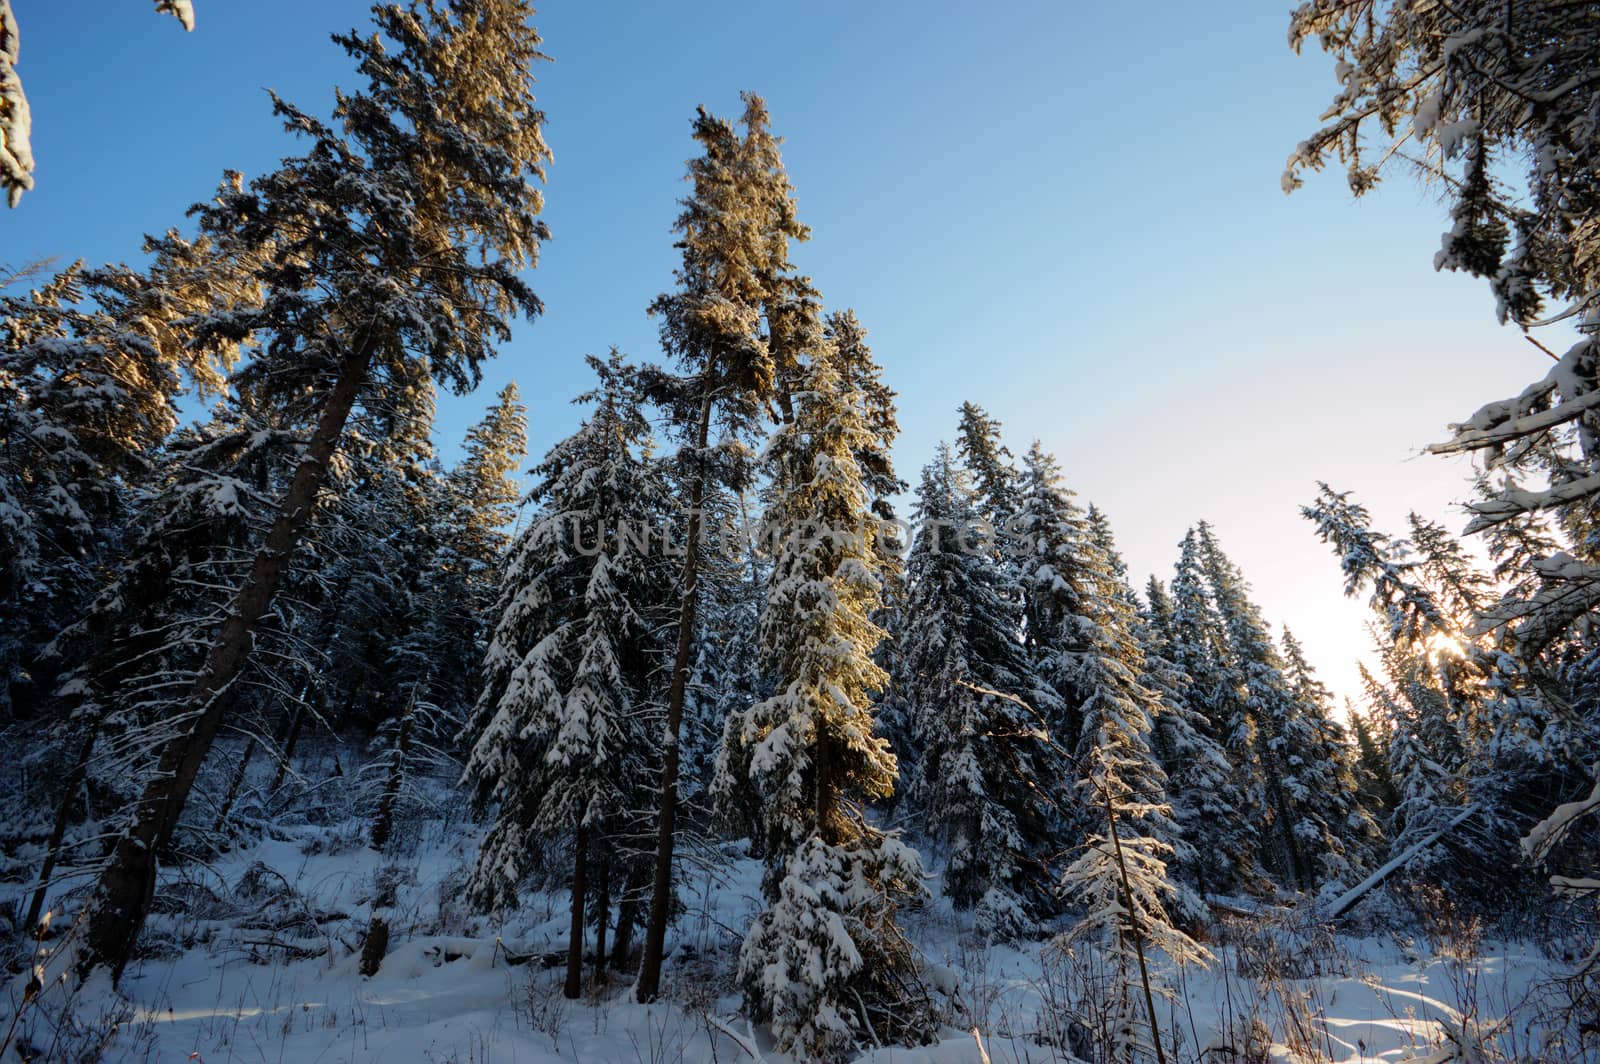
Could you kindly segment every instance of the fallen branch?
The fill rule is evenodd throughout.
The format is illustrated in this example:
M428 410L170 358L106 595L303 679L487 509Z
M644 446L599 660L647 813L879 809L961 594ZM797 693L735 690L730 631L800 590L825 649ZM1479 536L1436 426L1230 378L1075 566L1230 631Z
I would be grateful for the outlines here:
M1328 920L1337 919L1351 908L1372 889L1380 884L1418 853L1481 810L1479 806L1471 805L1462 810L1459 814L1388 862L1336 901L1328 912Z
M707 1015L706 1022L731 1039L755 1061L759 1064L764 1064L764 1059L756 1045L753 1025L747 1021L747 1035L742 1035L736 1031L724 1021L718 1018Z

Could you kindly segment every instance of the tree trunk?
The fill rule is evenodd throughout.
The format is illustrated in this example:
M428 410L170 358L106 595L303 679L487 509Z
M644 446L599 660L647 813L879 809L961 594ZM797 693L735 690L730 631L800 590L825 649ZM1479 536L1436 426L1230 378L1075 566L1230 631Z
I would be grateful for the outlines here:
M146 917L155 886L157 853L169 844L196 777L220 727L228 705L228 691L248 658L255 626L269 608L288 567L291 555L310 522L316 499L360 389L367 380L376 342L368 336L340 369L273 524L221 628L182 712L190 721L162 750L156 769L135 806L132 821L117 840L111 859L98 880L76 967L83 978L96 966L109 967L114 983L122 973Z
M374 849L382 850L392 838L396 813L403 784L405 764L410 751L412 729L415 716L415 695L413 694L402 716L398 729L389 772L374 821L371 834L371 843Z
M257 749L257 740L252 735L237 767L227 793L213 825L213 831L220 832L225 824L245 779L249 764Z
M289 766L302 730L307 710L303 701L296 705L290 720L286 736L280 748L278 763L270 792L275 793L283 784L289 770Z
M582 995L582 971L585 916L585 902L588 888L587 869L588 830L580 825L575 835L570 928L564 995L567 999L577 999Z
M596 942L594 957L594 976L597 986L604 981L606 961L607 931L611 905L611 876L612 864L609 845L606 846L608 851L601 861L597 879L597 915L595 920Z
M1293 833L1293 826L1287 802L1276 770L1268 768L1267 773L1269 797L1274 806L1279 827L1283 853L1284 870L1290 881L1291 887L1297 891L1303 889L1307 881L1303 867L1303 859Z
M57 864L78 792L86 777L87 769L103 718L103 714L95 720L85 738L60 800L44 860L38 876L38 885L30 904L25 925L30 930L37 927L48 892L49 882Z
M610 961L611 968L619 971L623 969L631 951L639 904L639 893L645 885L644 869L636 864L625 881Z
M835 820L838 797L838 789L835 783L833 768L834 756L831 738L825 729L820 729L815 741L813 754L814 760L813 772L815 792L816 829L820 838L830 845L837 845L841 840L841 833L836 830Z
M363 945L358 968L359 974L370 977L378 972L386 955L391 931L385 918L375 915L371 918Z
M1135 946L1140 978L1150 1030L1158 1064L1166 1064L1165 1055L1146 962L1143 931L1139 924L1129 875L1118 832L1115 810L1109 791L1104 791L1104 803L1108 818L1108 829L1113 845L1122 891L1122 901L1127 918L1127 925Z
M651 902L643 954L635 993L639 1002L652 1002L658 994L665 939L672 901L672 870L680 761L680 732L697 612L697 585L702 511L708 487L704 452L708 441L713 399L708 389L702 400L696 432L696 472L688 520L684 562L680 584L681 603L677 644L670 684L665 735L665 754L661 780L657 843Z

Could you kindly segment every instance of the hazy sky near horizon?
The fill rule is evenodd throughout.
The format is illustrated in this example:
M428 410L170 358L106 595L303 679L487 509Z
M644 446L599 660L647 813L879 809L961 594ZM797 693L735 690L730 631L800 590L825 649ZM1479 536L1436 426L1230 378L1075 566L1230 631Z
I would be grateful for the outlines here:
M1108 512L1136 581L1169 574L1184 528L1205 518L1244 570L1270 620L1291 625L1337 693L1354 695L1366 609L1342 597L1337 561L1298 513L1321 479L1356 491L1384 527L1398 529L1410 508L1462 526L1451 504L1467 495L1465 464L1416 455L1484 402L1513 394L1546 370L1547 358L1496 321L1485 284L1430 268L1446 215L1426 191L1400 176L1357 203L1334 171L1285 198L1278 181L1288 151L1311 131L1336 88L1328 58L1286 48L1289 0L1245 0L1230 5L928 2L681 3L548 0L536 19L552 62L537 74L554 159L546 189L552 237L531 280L548 313L519 329L474 396L442 400L438 430L445 460L505 379L517 379L531 412L530 450L537 455L578 423L568 398L589 386L582 356L616 345L638 360L657 358L655 327L643 308L673 281L672 233L696 104L736 117L742 88L766 95L812 240L794 255L834 308L855 307L902 406L898 466L911 482L968 398L998 416L1017 455L1036 437L1058 455L1072 487ZM230 166L255 175L298 149L272 120L264 87L324 114L334 85L359 81L328 33L366 24L358 0L197 0L195 32L127 0L16 0L39 186L0 219L0 264L43 258L137 261L141 234L176 226Z

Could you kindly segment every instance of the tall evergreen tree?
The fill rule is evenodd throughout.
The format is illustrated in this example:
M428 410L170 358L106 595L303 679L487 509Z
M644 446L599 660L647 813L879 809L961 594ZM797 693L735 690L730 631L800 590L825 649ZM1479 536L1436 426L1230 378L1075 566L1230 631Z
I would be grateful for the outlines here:
M520 884L533 871L559 867L542 852L553 842L570 843L572 926L566 989L569 997L579 996L586 907L611 875L626 879L631 865L642 870L642 854L620 841L645 804L657 770L650 733L666 647L661 633L670 580L664 543L652 543L671 506L660 468L649 452L650 430L639 404L637 374L614 351L609 360L589 359L600 380L597 389L579 398L596 408L573 435L557 444L534 471L540 479L531 496L542 508L512 546L495 626L484 663L484 686L467 733L472 745L467 771L482 803L495 805L493 822L481 849L469 889L483 904L514 905ZM610 913L600 911L596 925L604 929Z
M981 524L979 505L964 473L943 445L923 472L915 510L917 528L908 565L908 593L898 661L905 674L897 687L911 714L911 745L919 755L908 796L929 834L948 845L944 889L960 908L976 908L981 931L1003 936L1016 934L1053 910L1055 903L1054 862L1066 848L1058 782L1071 777L1061 748L1052 741L1048 723L1060 714L1052 688L1036 673L1021 641L1021 606L1006 594L1011 587L987 546L972 538Z
M1515 396L1487 404L1453 427L1453 438L1432 451L1478 454L1496 479L1484 498L1468 506L1476 514L1468 532L1488 531L1505 524L1538 524L1540 514L1555 516L1570 526L1577 552L1546 554L1540 559L1550 592L1523 615L1527 634L1547 641L1573 629L1600 608L1600 527L1593 518L1600 481L1600 347L1594 328L1600 321L1600 238L1593 220L1600 211L1600 138L1591 117L1600 103L1600 86L1590 74L1600 31L1587 5L1535 2L1508 13L1504 5L1487 0L1431 8L1315 0L1295 10L1289 38L1292 48L1316 38L1339 64L1342 88L1322 118L1324 125L1291 153L1283 187L1296 188L1303 170L1320 168L1333 155L1348 164L1351 188L1359 194L1375 187L1385 163L1413 156L1396 150L1400 138L1414 139L1449 205L1452 222L1434 259L1435 268L1465 271L1489 280L1500 320L1533 327L1547 298L1571 302L1548 320L1574 320L1582 334L1545 375Z
M1365 805L1380 825L1387 822L1398 802L1398 795L1390 769L1388 746L1390 732L1387 722L1377 717L1378 709L1374 707L1363 713L1352 700L1346 699L1346 707L1358 753L1358 780ZM1369 692L1368 701L1373 701L1370 692L1381 688L1363 663L1360 668L1364 688Z
M479 364L506 333L509 314L536 314L540 304L515 273L531 263L546 229L537 218L541 198L530 182L548 156L529 86L538 45L526 0L475 0L443 9L431 4L375 6L376 35L337 37L368 81L365 90L340 97L333 113L341 131L278 99L274 107L289 129L311 140L311 149L248 185L230 179L198 214L201 228L227 254L252 262L263 293L258 303L205 319L196 336L257 337L255 356L238 374L236 385L310 430L304 453L270 529L185 705L190 724L168 744L97 888L77 963L81 972L103 964L119 976L149 906L157 853L165 846L229 706L228 691L248 655L252 632L267 612L303 535L356 401L382 399L385 390L431 389L430 376L463 390L476 384Z
M1147 604L1139 629L1145 667L1139 681L1158 695L1159 703L1154 715L1151 744L1167 777L1166 791L1178 837L1172 839L1175 879L1202 896L1232 884L1213 881L1218 863L1210 847L1219 827L1239 818L1239 810L1227 804L1233 785L1233 769L1221 744L1214 738L1207 718L1189 702L1193 681L1177 664L1172 633L1174 606L1164 586L1152 576L1147 589ZM1180 891L1174 902L1174 916L1190 919L1202 917L1193 897Z
M960 406L957 439L957 452L971 476L980 515L993 526L998 534L1019 509L1017 473L1011 462L1012 456L1002 441L1001 423L976 404L965 402Z
M652 898L636 993L646 1002L656 997L673 895L673 863L677 826L682 725L697 632L704 515L720 491L741 491L753 477L752 458L746 444L761 428L766 405L779 397L780 373L786 377L794 360L790 310L811 304L796 294L806 286L792 276L787 247L810 233L796 218L793 191L785 174L764 101L746 93L742 136L731 123L699 110L693 133L703 152L688 165L692 189L676 224L683 256L677 273L678 289L655 299L650 311L660 316L662 346L680 364L682 377L657 373L655 397L666 409L680 441L678 458L689 504L679 594L677 639L668 692Z
M0 295L0 512L0 609L22 621L0 634L0 714L39 715L50 697L54 667L40 655L63 627L76 621L98 589L98 570L113 564L149 481L158 475L159 449L177 426L177 398L187 390L203 396L220 387L220 370L238 356L235 343L185 344L173 336L172 320L203 310L224 309L254 295L252 283L233 270L215 268L213 249L205 239L189 243L171 234L145 242L154 262L142 273L120 266L87 271L76 263L26 295Z
M1158 949L1178 965L1206 961L1208 953L1174 925L1166 908L1176 893L1165 860L1172 854L1170 808L1163 800L1164 777L1149 747L1151 694L1138 684L1136 674L1129 666L1138 649L1115 622L1103 627L1102 649L1085 673L1084 729L1076 752L1082 803L1090 815L1090 832L1081 853L1064 872L1062 884L1067 897L1084 913L1060 939L1065 945L1084 939L1099 939L1106 951L1115 983L1109 988L1113 1011L1112 1058L1130 1060L1141 1052L1159 1048L1160 1033L1146 950ZM1127 608L1125 601L1115 594L1100 601L1115 614Z
M832 344L814 352L795 396L795 415L768 447L774 481L765 525L780 540L761 623L762 653L774 672L776 691L741 714L728 733L748 753L729 752L722 769L742 768L759 798L758 829L768 871L763 885L768 908L755 920L741 953L740 974L754 1012L771 1020L780 1047L814 1059L834 1059L864 1039L905 1038L927 1020L909 1013L899 981L913 966L912 952L894 922L896 907L921 892L916 854L868 822L863 806L892 794L898 770L887 742L873 733L872 700L888 678L872 657L884 631L874 623L883 577L866 475L857 459L878 437L866 416L862 394L841 373L841 358ZM734 794L731 780L719 788Z
M1196 840L1205 867L1204 878L1210 890L1231 891L1260 884L1260 824L1248 811L1257 806L1250 799L1251 734L1247 722L1239 721L1238 692L1229 680L1227 635L1207 584L1199 535L1192 529L1183 537L1171 587L1172 611L1169 627L1170 652L1173 663L1189 678L1188 701L1204 723L1203 736L1222 749L1231 767L1227 780L1216 792L1215 817L1210 820L1203 839Z
M416 484L423 496L406 543L409 565L402 592L407 606L396 619L400 628L386 643L383 690L400 709L380 730L385 749L376 767L380 776L372 829L373 846L382 849L394 830L402 796L415 795L414 777L437 774L451 765L446 752L478 694L478 674L484 651L483 627L494 602L513 504L521 492L513 474L526 448L525 414L514 383L505 387L484 418L467 431L462 461L447 476L423 468Z
M1024 459L1020 482L1018 516L1014 523L1020 549L1013 554L1023 591L1025 641L1032 663L1057 696L1054 703L1062 712L1050 723L1058 742L1071 749L1082 731L1082 706L1088 695L1080 685L1082 653L1094 635L1095 620L1089 616L1098 585L1094 583L1090 555L1103 562L1083 511L1072 499L1072 492L1061 484L1056 459L1035 440Z
M1435 268L1465 271L1489 280L1499 320L1530 328L1563 320L1578 325L1579 336L1540 380L1452 425L1452 438L1429 449L1436 454L1475 454L1483 471L1467 534L1486 533L1492 545L1520 539L1520 577L1508 581L1481 623L1502 633L1490 670L1484 731L1493 736L1484 750L1508 772L1473 770L1494 812L1509 811L1540 792L1524 784L1537 775L1552 783L1541 799L1551 807L1582 796L1586 779L1561 765L1573 729L1558 723L1560 703L1571 703L1559 678L1572 660L1594 660L1592 632L1600 604L1600 523L1595 517L1600 488L1600 250L1600 183L1594 179L1600 143L1592 117L1600 103L1600 84L1589 74L1600 29L1587 5L1536 3L1510 8L1485 0L1434 8L1316 0L1297 9L1291 22L1291 47L1315 37L1338 63L1342 85L1319 130L1292 152L1283 184L1292 191L1302 170L1319 168L1333 154L1349 164L1352 188L1359 194L1375 186L1386 161L1413 156L1394 150L1403 134L1436 164L1420 170L1443 190L1453 220L1434 259ZM1566 308L1539 321L1546 299L1566 301ZM1390 143L1372 164L1373 138ZM1578 701L1592 706L1591 686L1580 686ZM1561 528L1565 545L1546 536L1551 525Z
M1080 733L1075 740L1079 798L1088 817L1089 850L1065 877L1069 887L1096 893L1095 877L1111 870L1103 864L1106 845L1123 850L1120 859L1140 868L1137 877L1169 903L1180 894L1164 863L1182 838L1167 798L1167 777L1153 749L1154 722L1163 714L1159 694L1142 683L1148 667L1139 638L1139 621L1116 566L1108 525L1099 522L1099 535L1092 535L1082 550L1078 570L1085 589L1085 612L1078 626L1079 647L1075 650L1076 686L1082 696ZM1166 925L1159 907L1139 916ZM1185 898L1186 916L1197 916L1198 905ZM1150 934L1155 923L1141 931Z
M1263 814L1263 859L1269 870L1294 889L1313 885L1312 848L1306 844L1302 821L1310 814L1294 776L1302 759L1289 745L1298 712L1271 634L1237 567L1222 551L1210 527L1202 521L1197 527L1203 569L1227 639L1225 673L1233 698L1228 745L1236 766L1246 774L1248 791Z
M1320 881L1351 884L1371 862L1382 834L1361 801L1354 762L1358 754L1332 712L1332 695L1317 677L1299 641L1285 628L1282 634L1283 673L1292 694L1292 711L1283 722L1278 755L1286 763L1285 784L1297 816L1295 830L1311 851Z
M1383 621L1375 628L1384 667L1382 682L1368 678L1369 702L1392 722L1389 774L1398 793L1391 826L1392 848L1400 851L1434 830L1469 800L1478 809L1471 828L1414 859L1411 871L1482 898L1504 888L1516 889L1517 841L1552 807L1582 796L1590 778L1577 751L1590 746L1596 722L1570 710L1575 701L1563 682L1563 663L1572 644L1564 638L1530 647L1516 624L1523 589L1496 598L1492 577L1478 569L1455 538L1439 525L1410 514L1410 537L1396 538L1372 529L1367 509L1323 484L1316 502L1303 511L1317 526L1319 535L1341 554L1350 595L1369 591L1369 603ZM1515 583L1517 569L1552 547L1546 533L1525 527L1497 529L1489 539L1501 574ZM1484 866L1503 869L1497 877L1474 874ZM1551 588L1530 591L1535 598Z

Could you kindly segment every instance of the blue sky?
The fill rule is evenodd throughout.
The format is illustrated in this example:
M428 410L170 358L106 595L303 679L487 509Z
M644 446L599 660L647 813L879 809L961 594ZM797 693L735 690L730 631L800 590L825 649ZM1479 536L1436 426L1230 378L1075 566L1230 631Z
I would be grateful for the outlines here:
M735 116L741 88L766 95L812 240L795 253L833 307L855 307L902 402L901 467L910 480L969 398L1000 417L1017 454L1036 436L1059 455L1072 486L1109 513L1136 578L1168 573L1185 526L1206 518L1244 569L1269 617L1292 625L1335 690L1353 694L1365 610L1342 599L1336 561L1296 512L1322 478L1354 490L1392 527L1412 508L1462 524L1447 508L1465 494L1464 465L1414 455L1483 403L1519 391L1548 361L1512 331L1497 327L1483 284L1430 270L1445 214L1427 192L1401 176L1357 204L1338 173L1320 175L1290 198L1278 189L1284 160L1333 95L1331 64L1318 52L1296 57L1286 48L1288 2L1110 4L893 2L665 3L550 0L536 19L550 55L538 90L555 159L546 188L552 239L532 280L549 312L517 332L475 396L441 402L440 441L445 457L503 380L516 378L530 407L531 449L538 453L577 423L567 399L588 385L581 355L616 344L635 358L655 358L655 331L643 308L672 281L671 233L696 104ZM366 5L352 0L197 0L195 33L128 0L13 0L22 35L21 70L33 108L38 188L0 219L0 263L43 257L136 260L140 234L182 224L185 206L208 195L225 166L256 174L295 149L272 121L263 88L325 112L333 85L357 82L328 33L365 24Z

